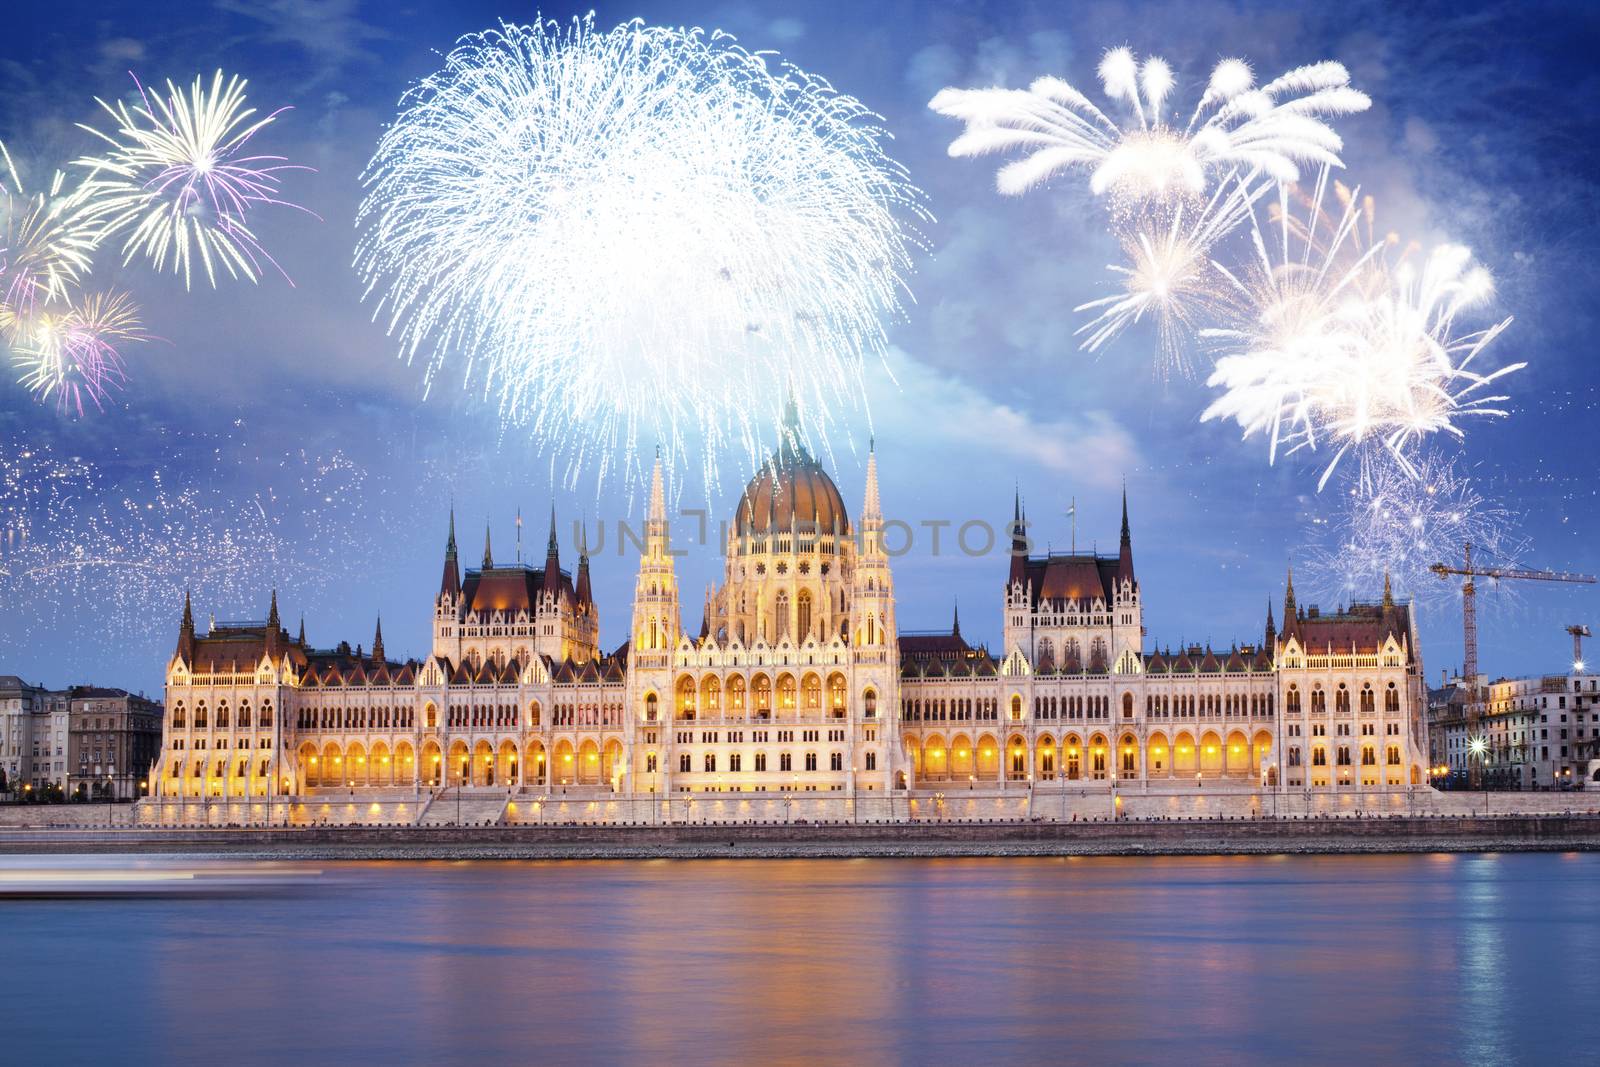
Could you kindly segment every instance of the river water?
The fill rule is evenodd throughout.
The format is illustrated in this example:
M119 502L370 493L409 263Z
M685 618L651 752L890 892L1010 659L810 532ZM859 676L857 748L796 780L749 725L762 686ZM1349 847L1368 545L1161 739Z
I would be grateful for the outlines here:
M0 902L0 1062L285 1064L642 1062L1141 1063L1594 1063L1600 1055L1600 854L1449 856L306 864L307 886L235 897Z

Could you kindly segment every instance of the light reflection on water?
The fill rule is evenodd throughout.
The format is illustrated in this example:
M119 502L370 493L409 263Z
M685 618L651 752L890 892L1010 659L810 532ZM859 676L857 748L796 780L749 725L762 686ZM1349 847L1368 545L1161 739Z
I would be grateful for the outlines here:
M1375 857L317 864L324 877L294 894L215 899L9 902L0 905L0 956L12 978L0 1005L7 1060L246 1063L570 1062L588 1059L655 1062L862 1061L957 1063L1062 1060L1111 1062L1580 1062L1599 1046L1600 855Z

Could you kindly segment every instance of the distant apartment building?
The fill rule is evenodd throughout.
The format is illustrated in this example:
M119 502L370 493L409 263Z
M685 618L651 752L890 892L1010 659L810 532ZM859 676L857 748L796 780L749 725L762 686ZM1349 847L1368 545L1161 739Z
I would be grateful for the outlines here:
M94 800L137 800L160 751L162 710L159 703L121 689L80 686L68 690L69 717L66 790L70 797Z
M14 675L0 676L0 769L4 769L8 791L17 792L42 789L64 783L69 727L69 702L64 694L49 690L41 685L31 685Z
M1449 767L1446 785L1461 787L1468 782L1473 761L1482 761L1482 784L1487 788L1532 790L1575 787L1600 788L1590 764L1600 755L1600 676L1585 671L1560 675L1540 675L1478 682L1482 706L1476 731L1470 727L1465 682L1456 678L1429 692L1430 750L1435 766Z
M59 789L63 795L99 799L131 799L140 795L140 787L160 750L161 704L123 690L81 686L59 691L28 683L17 675L0 675L0 770L4 776L4 792L14 797L31 793L42 798Z

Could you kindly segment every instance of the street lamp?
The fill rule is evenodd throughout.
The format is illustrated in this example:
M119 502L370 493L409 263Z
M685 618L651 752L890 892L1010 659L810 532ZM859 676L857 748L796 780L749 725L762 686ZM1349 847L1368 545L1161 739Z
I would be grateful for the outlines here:
M1482 781L1484 796L1485 812L1487 816L1489 807L1488 783L1486 769L1486 761L1487 741L1483 736L1473 737L1469 742L1469 752L1480 760L1480 777Z

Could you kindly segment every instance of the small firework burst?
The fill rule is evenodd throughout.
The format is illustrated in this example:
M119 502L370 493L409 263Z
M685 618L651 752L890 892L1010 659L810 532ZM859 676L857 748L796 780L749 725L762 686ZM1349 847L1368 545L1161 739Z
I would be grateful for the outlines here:
M285 108L260 116L244 102L246 82L236 76L226 79L219 69L208 86L197 76L186 92L168 80L165 95L139 87L138 103L97 101L116 124L112 134L82 125L110 147L103 154L79 159L76 164L88 169L87 189L92 211L102 228L101 240L126 233L123 244L124 263L143 255L159 270L173 269L190 286L192 259L198 258L209 283L215 288L218 268L235 278L257 281L265 264L277 265L259 242L249 219L263 205L295 206L280 197L281 173L301 168L278 156L245 154L254 136L275 121Z
M139 320L138 310L126 293L92 293L63 308L36 313L25 335L13 347L13 359L23 383L42 400L53 399L60 411L85 415L85 400L96 410L102 410L112 391L126 380L120 346L149 339Z

